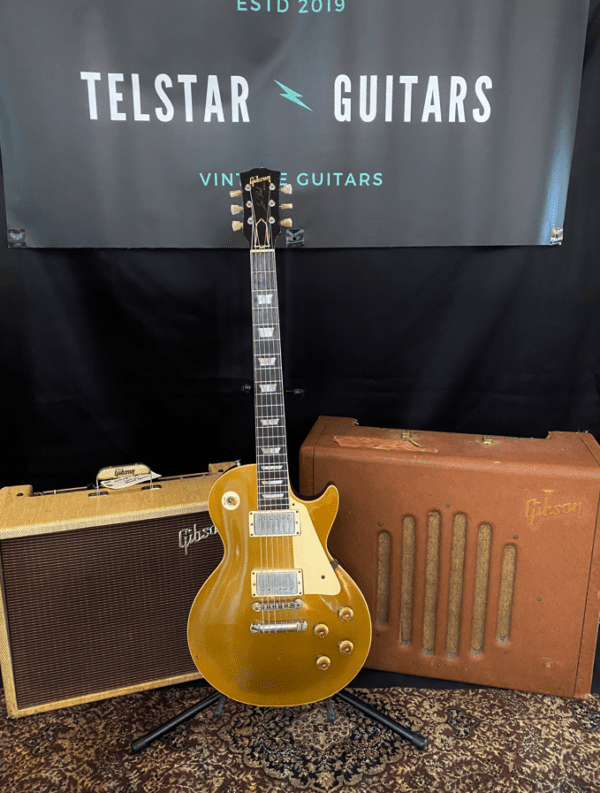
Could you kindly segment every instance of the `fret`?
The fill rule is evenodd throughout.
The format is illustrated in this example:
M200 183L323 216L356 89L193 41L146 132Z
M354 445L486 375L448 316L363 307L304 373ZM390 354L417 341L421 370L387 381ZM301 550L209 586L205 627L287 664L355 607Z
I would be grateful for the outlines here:
M286 486L288 473L283 382L281 368L281 348L275 255L274 250L254 251L250 255L251 265L253 339L254 343L255 421L257 468L259 474L257 485L258 509L267 511L279 508L289 509L289 492Z

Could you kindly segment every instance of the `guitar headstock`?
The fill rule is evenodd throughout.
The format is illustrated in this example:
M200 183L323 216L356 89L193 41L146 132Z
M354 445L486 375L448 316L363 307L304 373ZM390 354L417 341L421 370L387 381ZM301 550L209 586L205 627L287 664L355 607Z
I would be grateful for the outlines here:
M240 174L241 190L230 191L230 197L241 199L242 205L232 205L231 210L234 215L243 213L244 221L233 221L232 226L235 231L242 230L249 242L252 250L263 250L273 248L282 227L291 227L292 223L290 218L280 218L279 209L292 209L292 204L280 204L280 194L292 194L292 185L280 186L280 172L260 168Z

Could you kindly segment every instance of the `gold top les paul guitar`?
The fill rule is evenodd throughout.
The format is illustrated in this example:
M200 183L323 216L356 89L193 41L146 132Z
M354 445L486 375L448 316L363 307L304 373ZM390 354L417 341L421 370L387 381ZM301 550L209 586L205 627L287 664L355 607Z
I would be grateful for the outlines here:
M188 645L197 668L213 687L233 700L260 706L291 706L323 700L345 687L363 666L371 644L371 625L368 607L358 587L327 550L327 538L338 507L338 490L331 484L317 499L301 500L289 486L274 243L285 220L279 221L280 173L264 169L241 173L241 191L233 191L243 205L244 222L234 221L234 230L243 229L250 243L255 391L256 463L227 471L213 486L209 499L209 513L224 543L224 558L195 597L188 621ZM281 193L291 193L290 187L282 187ZM242 212L242 207L233 206L233 213Z

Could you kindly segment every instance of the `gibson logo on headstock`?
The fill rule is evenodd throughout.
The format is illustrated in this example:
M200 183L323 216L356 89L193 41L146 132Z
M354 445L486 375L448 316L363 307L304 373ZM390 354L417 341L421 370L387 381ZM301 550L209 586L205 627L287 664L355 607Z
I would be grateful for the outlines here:
M250 178L250 185L253 185L252 186L257 183L266 181L270 181L271 178L268 174L267 176L259 177L255 176Z

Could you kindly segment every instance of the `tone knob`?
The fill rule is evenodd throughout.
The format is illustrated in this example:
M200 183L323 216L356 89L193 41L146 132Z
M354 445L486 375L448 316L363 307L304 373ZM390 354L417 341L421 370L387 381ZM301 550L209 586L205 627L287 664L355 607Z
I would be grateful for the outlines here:
M321 623L315 625L314 630L314 634L320 638L327 636L329 632L327 625Z
M317 667L322 670L327 670L331 664L331 660L326 656L319 656L316 661Z
M353 610L349 607L341 607L338 611L338 616L340 620L345 621L349 621L353 618L354 614Z
M338 643L338 647L341 654L347 655L351 654L354 648L354 646L352 642L348 640L343 640Z

